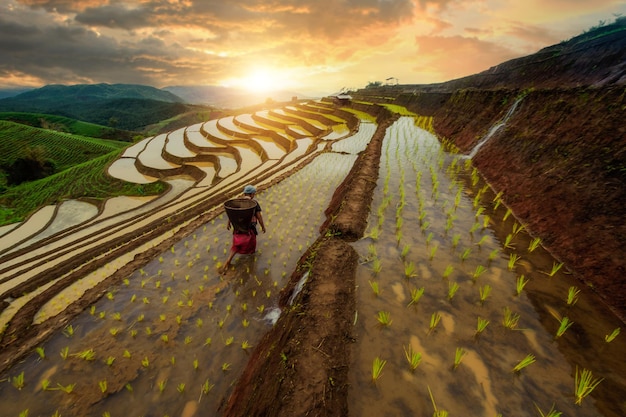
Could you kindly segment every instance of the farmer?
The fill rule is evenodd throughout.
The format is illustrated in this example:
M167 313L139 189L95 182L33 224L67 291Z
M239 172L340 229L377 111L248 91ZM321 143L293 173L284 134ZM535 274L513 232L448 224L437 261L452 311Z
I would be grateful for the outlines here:
M229 256L224 265L223 271L226 271L231 265L230 263L236 253L243 254L253 254L256 250L257 222L261 227L262 232L265 233L266 231L261 211L262 211L260 206L255 198L256 194L256 188L252 185L245 185L243 192L244 198L247 198L256 202L256 206L247 232L238 232L233 226L233 243L231 247ZM227 223L227 229L230 230L231 226L230 218Z

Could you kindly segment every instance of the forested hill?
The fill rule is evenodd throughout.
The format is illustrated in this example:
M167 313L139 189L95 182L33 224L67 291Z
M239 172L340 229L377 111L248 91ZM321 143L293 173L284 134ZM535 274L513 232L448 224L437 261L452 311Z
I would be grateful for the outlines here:
M169 92L148 86L120 84L96 84L94 85L75 85L71 86L51 85L0 100L0 112L24 112L53 114L126 130L139 130L146 126L175 116L190 110L190 106L183 103L183 99Z

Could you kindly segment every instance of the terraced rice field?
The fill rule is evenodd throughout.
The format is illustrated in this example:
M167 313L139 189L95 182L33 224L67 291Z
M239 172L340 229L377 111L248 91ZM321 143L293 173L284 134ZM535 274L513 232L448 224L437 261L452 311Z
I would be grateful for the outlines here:
M279 294L294 271L307 267L303 255L317 239L331 198L375 133L377 125L371 116L318 101L206 122L147 139L128 148L108 170L112 176L135 183L167 182L170 190L157 198L109 200L101 211L79 201L42 209L19 227L5 229L0 239L0 293L5 301L0 318L2 346L21 347L4 358L0 399L3 415L132 415L178 416L219 415L256 346L280 316ZM623 336L611 336L621 323L531 237L471 167L471 162L445 150L428 130L431 119L405 115L388 128L366 235L352 244L360 256L356 280L357 306L352 335L348 404L352 415L453 415L524 416L547 415L552 407L570 416L623 416L622 394L626 392ZM221 205L249 183L256 184L268 231L260 236L257 254L235 257L235 269L225 276L218 273L232 243ZM592 392L575 391L574 384L580 370L591 372Z

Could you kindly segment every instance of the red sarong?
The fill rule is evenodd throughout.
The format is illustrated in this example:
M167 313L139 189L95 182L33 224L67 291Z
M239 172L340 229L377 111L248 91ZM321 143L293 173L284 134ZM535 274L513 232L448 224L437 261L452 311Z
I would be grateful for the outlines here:
M233 233L233 244L231 248L234 251L239 254L251 254L255 252L256 248L256 235L251 231L248 233Z

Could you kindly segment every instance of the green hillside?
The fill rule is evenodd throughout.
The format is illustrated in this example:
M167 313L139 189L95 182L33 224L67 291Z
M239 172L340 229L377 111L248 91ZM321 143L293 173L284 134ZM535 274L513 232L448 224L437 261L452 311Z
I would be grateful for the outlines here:
M40 180L24 183L9 189L4 193L0 195L0 225L8 224L21 221L35 210L42 206L58 203L66 199L75 199L83 197L100 200L119 195L152 195L159 194L165 190L166 185L161 182L144 185L130 183L113 178L107 175L106 170L109 164L115 160L123 150L119 149Z
M7 168L18 159L24 157L35 148L39 148L43 154L43 158L54 163L56 172L60 172L73 166L129 146L127 142L105 140L36 128L16 123L0 120L0 170L6 172Z
M53 114L119 129L138 131L144 127L189 111L192 106L183 103L182 99L169 92L157 89L149 86L118 84L111 85L107 84L83 85L70 86L56 85L50 85L14 96L0 100L0 112L19 112Z
M90 137L115 140L127 142L132 142L138 136L137 132L117 129L110 127L82 121L62 116L38 113L14 112L0 112L0 120L4 120L27 125L32 127L36 127Z
M134 195L157 194L163 191L165 185L160 183L143 186L124 182L110 177L106 174L106 168L130 144L125 142L101 139L33 127L0 119L0 224L7 224L22 220L36 209L44 205L58 203L64 199L86 197L98 199L119 195Z

